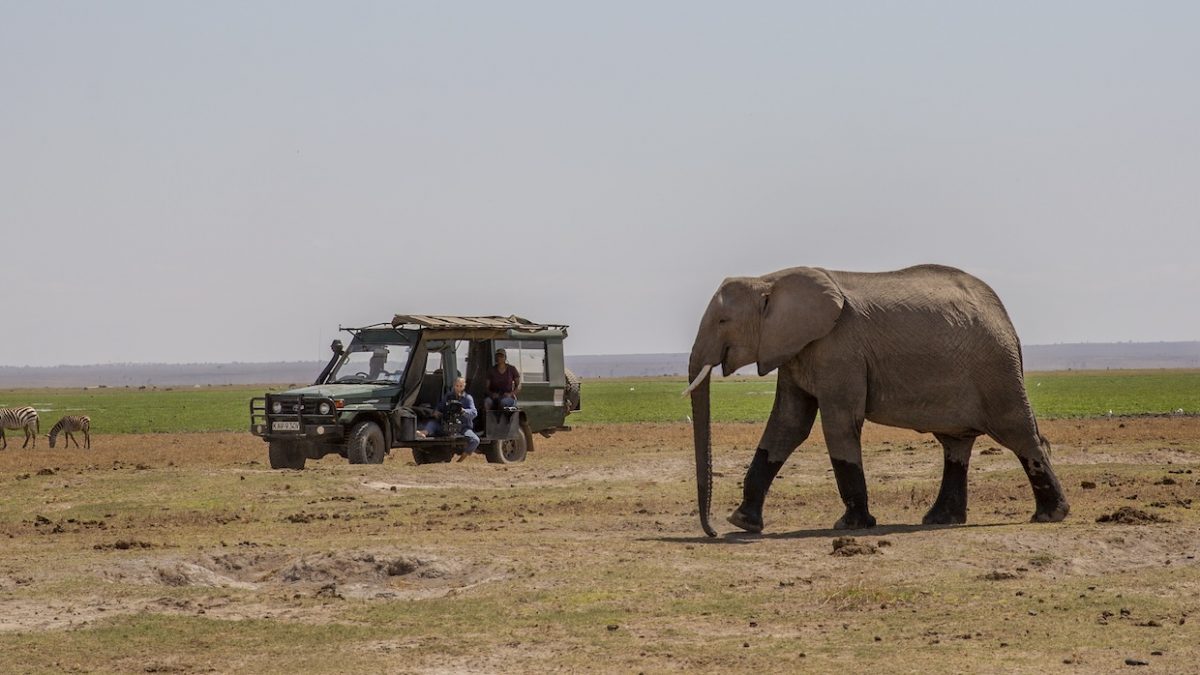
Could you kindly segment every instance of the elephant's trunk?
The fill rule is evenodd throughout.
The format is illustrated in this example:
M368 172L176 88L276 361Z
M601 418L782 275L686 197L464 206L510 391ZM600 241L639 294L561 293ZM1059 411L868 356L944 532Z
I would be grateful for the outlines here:
M709 522L712 493L712 465L710 411L710 379L707 364L702 365L698 362L693 362L689 367L689 379L692 383L691 395L692 417L694 436L698 505L702 528L708 536L713 537L718 535Z

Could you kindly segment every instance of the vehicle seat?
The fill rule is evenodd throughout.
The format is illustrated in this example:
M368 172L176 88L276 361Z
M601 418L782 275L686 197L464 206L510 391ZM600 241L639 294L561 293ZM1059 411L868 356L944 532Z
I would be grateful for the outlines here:
M443 377L439 374L427 374L422 382L418 395L413 406L420 406L425 405L435 409L440 400L443 395Z

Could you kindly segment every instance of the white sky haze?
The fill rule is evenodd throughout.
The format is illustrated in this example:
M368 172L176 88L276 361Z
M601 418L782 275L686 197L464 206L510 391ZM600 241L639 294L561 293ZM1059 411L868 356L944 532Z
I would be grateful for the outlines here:
M0 364L11 365L324 359L337 326L383 322L396 313L515 314L572 325L569 354L687 352L703 309L722 278L801 265L876 272L929 261L958 266L996 288L1025 343L1200 340L1200 2L799 2L408 3L394 2L0 2Z

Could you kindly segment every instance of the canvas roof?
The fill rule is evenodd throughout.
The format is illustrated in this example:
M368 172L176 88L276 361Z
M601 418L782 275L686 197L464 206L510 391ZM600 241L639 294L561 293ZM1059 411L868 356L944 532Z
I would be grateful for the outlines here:
M536 332L567 328L562 324L539 324L515 315L507 316L464 316L442 315L404 315L396 314L391 326L414 325L430 329L466 330Z

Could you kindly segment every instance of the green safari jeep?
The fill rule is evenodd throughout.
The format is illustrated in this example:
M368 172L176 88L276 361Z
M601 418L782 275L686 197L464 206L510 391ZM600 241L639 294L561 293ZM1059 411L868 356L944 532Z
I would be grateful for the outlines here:
M355 464L380 464L392 448L410 448L416 464L447 462L468 443L461 433L431 437L418 432L457 377L462 376L479 412L473 427L480 439L479 449L491 463L520 463L534 447L534 433L547 436L571 428L564 425L567 415L580 408L580 384L564 364L563 340L567 337L566 325L534 323L519 317L484 317L397 315L392 322L357 328L341 328L352 335L348 348L336 339L331 346L334 355L312 385L250 400L250 431L268 443L270 466L276 469L302 469L306 461L337 453ZM508 362L522 377L516 407L483 412L488 373L498 348L505 348ZM453 419L445 426L454 431Z

